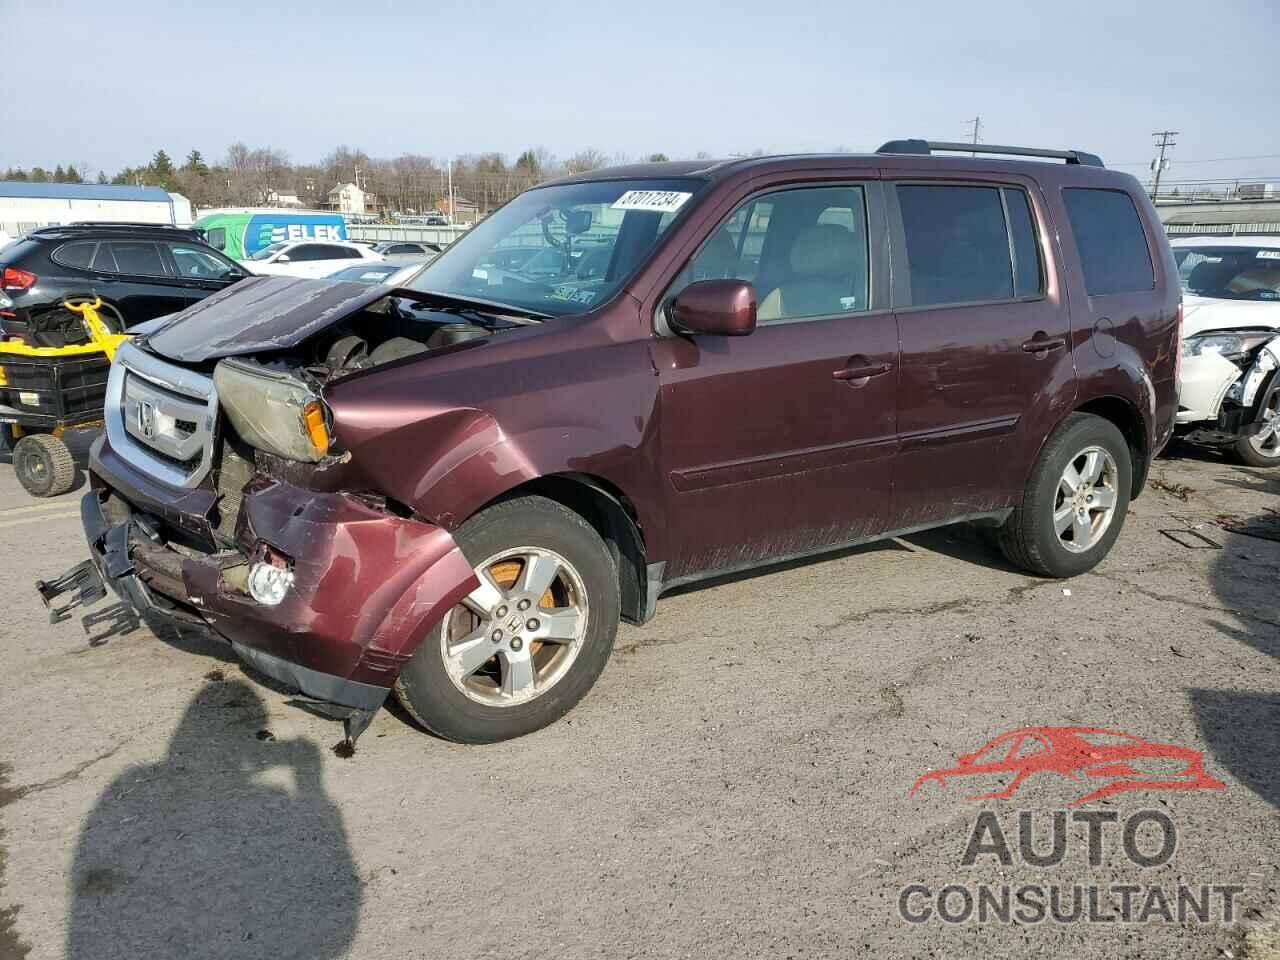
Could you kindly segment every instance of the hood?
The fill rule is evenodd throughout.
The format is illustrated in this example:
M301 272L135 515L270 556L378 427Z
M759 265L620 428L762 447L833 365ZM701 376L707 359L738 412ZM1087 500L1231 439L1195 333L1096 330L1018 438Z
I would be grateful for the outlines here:
M1206 330L1231 329L1246 327L1261 327L1280 328L1280 302L1253 301L1222 299L1185 295L1183 301L1184 316L1183 325L1183 336L1188 337Z
M178 362L197 363L217 358L290 348L387 295L388 287L350 282L275 276L256 276L245 279L168 318L145 337L145 345L153 352Z

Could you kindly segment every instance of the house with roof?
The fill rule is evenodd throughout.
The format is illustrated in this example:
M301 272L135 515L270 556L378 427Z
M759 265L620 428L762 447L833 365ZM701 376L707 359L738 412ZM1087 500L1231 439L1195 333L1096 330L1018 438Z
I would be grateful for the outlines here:
M366 193L354 183L341 183L328 192L328 206L341 213L363 215L366 211Z

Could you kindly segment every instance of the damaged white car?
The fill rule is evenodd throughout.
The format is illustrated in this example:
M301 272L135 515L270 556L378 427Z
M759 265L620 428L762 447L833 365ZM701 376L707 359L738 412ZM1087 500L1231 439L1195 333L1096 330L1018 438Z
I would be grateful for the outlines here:
M1180 435L1187 440L1227 449L1246 465L1280 466L1280 237L1196 237L1171 240L1184 295L1184 322L1177 422Z

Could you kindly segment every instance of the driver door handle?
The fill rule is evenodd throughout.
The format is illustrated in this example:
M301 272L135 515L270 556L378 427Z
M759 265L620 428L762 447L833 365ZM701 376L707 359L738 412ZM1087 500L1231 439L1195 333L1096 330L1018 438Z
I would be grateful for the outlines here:
M833 372L832 375L833 379L843 381L855 381L880 376L887 373L892 369L892 365L886 362L876 363L869 363L863 358L851 358L851 365Z

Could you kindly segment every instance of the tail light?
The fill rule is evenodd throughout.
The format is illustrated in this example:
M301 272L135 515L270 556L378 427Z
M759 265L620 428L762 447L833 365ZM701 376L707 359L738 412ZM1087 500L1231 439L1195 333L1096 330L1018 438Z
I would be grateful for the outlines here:
M6 290L25 291L36 283L38 278L35 274L13 267L5 267L0 278L0 288Z

